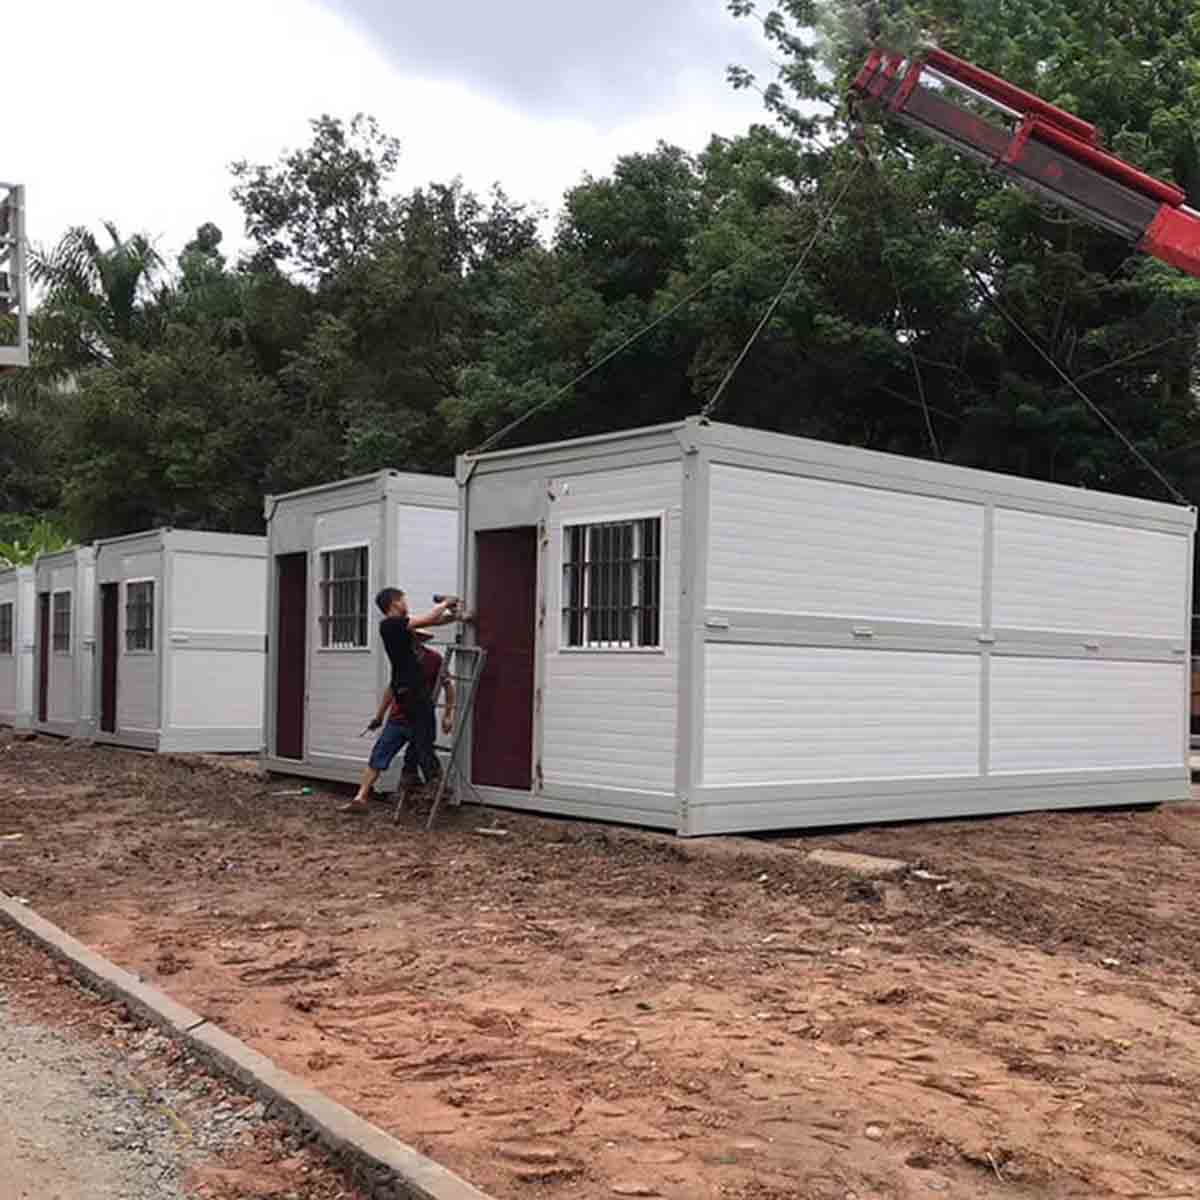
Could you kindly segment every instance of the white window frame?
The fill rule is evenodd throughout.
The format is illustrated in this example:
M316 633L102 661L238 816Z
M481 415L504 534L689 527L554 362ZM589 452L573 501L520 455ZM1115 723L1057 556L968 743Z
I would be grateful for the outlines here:
M157 638L159 634L157 617L158 581L155 576L128 578L121 581L121 646L123 654L132 656L153 655L156 651ZM128 591L129 585L151 583L151 610L150 647L131 648L128 645L128 614L129 602Z
M324 545L314 548L315 568L313 573L315 597L313 609L316 626L315 649L319 654L371 654L371 575L373 548L371 541L357 540L343 543ZM366 584L365 617L366 628L365 641L362 645L325 645L326 619L324 610L325 592L325 555L348 550L366 551L364 577Z
M7 610L9 615L8 638L7 648L0 642L0 655L7 657L14 656L17 648L16 627L16 602L12 600L0 601L0 614Z
M605 512L562 519L558 527L557 615L558 619L558 654L604 654L663 655L667 653L666 630L666 572L668 553L668 523L666 509L654 509L611 513ZM622 645L585 642L578 646L568 644L566 624L566 602L564 573L566 563L567 533L568 529L644 521L657 519L659 523L658 605L658 642L653 645ZM585 602L584 611L584 631L586 636L587 607Z
M74 641L74 633L73 624L75 617L75 611L73 589L69 588L51 590L50 615L50 640L52 652L60 656L69 656L72 652ZM68 615L66 634L67 643L65 648L60 648L55 644L57 635L56 626L57 607L56 602L57 598L64 595L69 598Z

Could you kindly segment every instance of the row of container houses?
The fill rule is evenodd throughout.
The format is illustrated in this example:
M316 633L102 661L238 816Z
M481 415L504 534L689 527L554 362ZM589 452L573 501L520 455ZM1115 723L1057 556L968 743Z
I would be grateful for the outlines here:
M623 433L459 458L454 479L387 472L267 498L265 539L157 531L58 554L0 577L0 721L26 719L34 728L165 750L259 750L269 771L336 780L355 779L367 753L362 730L388 680L371 599L383 585L403 586L418 610L439 592L462 594L474 621L442 632L489 651L463 756L473 788L489 804L701 834L1183 799L1189 795L1189 635L1195 510L694 420Z
M261 748L266 576L266 538L162 529L40 555L32 566L0 570L0 721L21 729L162 751L256 752Z

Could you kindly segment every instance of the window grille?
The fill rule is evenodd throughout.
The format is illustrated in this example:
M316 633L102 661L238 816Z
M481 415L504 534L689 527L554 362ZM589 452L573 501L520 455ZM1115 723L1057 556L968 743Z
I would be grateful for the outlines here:
M605 649L658 648L661 644L661 516L564 527L563 536L563 642L565 646Z
M14 654L14 605L11 601L0 605L0 654L9 655Z
M125 632L126 651L152 651L154 647L154 580L132 582L126 583Z
M364 546L323 552L321 556L322 568L320 584L321 594L321 613L320 617L321 643L322 648L363 648L368 646L368 548Z
M72 597L69 591L53 593L52 604L52 647L55 652L69 653L71 646L71 605Z

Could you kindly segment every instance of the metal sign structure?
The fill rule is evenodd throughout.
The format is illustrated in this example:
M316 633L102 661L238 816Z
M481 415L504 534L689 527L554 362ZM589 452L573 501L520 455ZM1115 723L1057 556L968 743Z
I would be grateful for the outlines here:
M27 246L25 231L24 189L21 185L0 182L0 369L28 366L29 356Z

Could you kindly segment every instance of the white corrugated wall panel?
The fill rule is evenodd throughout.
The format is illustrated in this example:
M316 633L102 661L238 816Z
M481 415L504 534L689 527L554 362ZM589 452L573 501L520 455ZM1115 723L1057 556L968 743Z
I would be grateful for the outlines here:
M96 597L95 565L93 556L89 554L79 565L79 606L76 618L77 641L76 668L78 675L79 716L81 720L91 722L95 715L94 688L95 655L97 642L95 613Z
M980 660L977 656L945 653L711 643L706 646L703 775L704 786L769 784L978 775L980 736Z
M455 509L423 507L400 504L395 507L395 542L397 550L398 577L394 585L405 589L412 613L422 613L432 606L432 594L456 594L458 590L458 515ZM459 626L450 626L436 631L440 641L451 640Z
M378 542L381 517L380 503L375 502L317 513L314 522L314 547L318 552L331 547L371 544L373 551ZM371 571L376 570L376 563L372 560Z
M992 774L1024 772L1182 767L1184 759L1181 704L1184 693L1183 663L1013 657L995 657L991 665L990 768Z
M607 656L599 653L559 657L547 670L543 771L546 782L673 793L675 784L676 688L674 661L646 656Z
M163 601L163 553L160 545L149 547L144 545L128 553L120 553L120 547L102 548L102 579L119 579L117 651L117 729L119 733L158 733L164 724L160 690L161 676L161 660L169 632L164 627L164 617L169 605ZM152 651L127 649L127 626L128 586L130 581L153 580L153 618L154 638ZM119 553L119 572L112 571L110 556L115 552Z
M307 755L360 760L364 766L372 741L359 736L373 715L380 698L375 654L370 651L317 650L313 652L310 662ZM368 635L377 642L378 635L373 622ZM315 629L315 622L310 622L310 632Z
M551 484L557 498L552 510L548 572L543 717L543 775L546 783L663 793L663 808L673 807L675 783L682 478L680 464L672 463L563 477ZM664 513L664 571L661 651L580 651L560 648L561 623L562 525Z
M19 702L20 651L14 651L12 655L0 654L0 723L16 724Z
M1169 638L1187 637L1185 599L1189 592L1188 565L1189 538L1185 536L1001 508L995 512L994 624L999 627Z
M159 684L160 678L159 651L125 651L124 632L124 594L121 598L122 607L117 690L117 727L120 732L154 732L160 730Z
M90 652L81 644L80 629L81 592L83 584L81 567L76 557L67 562L55 565L50 573L50 586L51 596L47 634L51 641L48 664L47 717L50 722L77 722L84 715L81 711L79 683L85 653L90 666ZM71 612L69 650L64 652L53 649L53 628L54 596L64 592L70 595Z
M170 629L224 633L266 634L266 558L174 551L171 560L173 597L168 612Z
M219 729L262 730L264 674L261 654L239 650L192 650L177 646L173 651L171 677L171 725L178 730Z
M377 612L372 602L383 567L381 540L381 499L314 514L314 550L309 581L308 651L309 665L305 749L306 757L326 757L365 762L371 742L359 736L379 702ZM321 649L320 641L322 553L326 548L367 545L368 549L368 649L358 650Z
M18 719L23 724L29 724L32 720L34 709L34 646L36 634L37 599L33 573L31 570L21 581L19 587L18 624L15 632L19 640L20 652L18 668Z
M984 508L980 505L717 463L712 466L707 607L967 624L981 621Z

